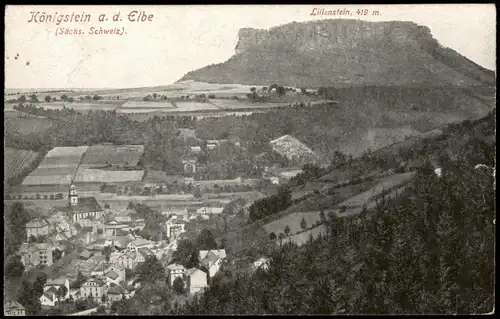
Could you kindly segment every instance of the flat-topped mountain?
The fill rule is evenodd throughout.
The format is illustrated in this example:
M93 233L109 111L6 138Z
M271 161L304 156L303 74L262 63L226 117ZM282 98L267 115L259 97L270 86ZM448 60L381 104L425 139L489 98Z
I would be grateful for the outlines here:
M429 28L410 22L391 21L387 22L371 22L359 20L331 19L311 22L299 23L295 22L266 30L247 28L240 29L234 55L226 62L205 67L188 73L178 81L193 80L214 83L237 83L241 84L274 83L291 86L304 87L369 85L428 85L432 86L451 85L463 86L494 85L495 81L494 72L483 68L451 49L442 47L433 37Z

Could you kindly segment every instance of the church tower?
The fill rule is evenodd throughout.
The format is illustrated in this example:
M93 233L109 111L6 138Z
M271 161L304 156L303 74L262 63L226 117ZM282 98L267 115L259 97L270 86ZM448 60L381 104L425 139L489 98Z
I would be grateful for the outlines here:
M70 187L68 199L69 199L69 205L72 206L77 206L78 204L78 196L76 192L76 188L74 184L72 183Z

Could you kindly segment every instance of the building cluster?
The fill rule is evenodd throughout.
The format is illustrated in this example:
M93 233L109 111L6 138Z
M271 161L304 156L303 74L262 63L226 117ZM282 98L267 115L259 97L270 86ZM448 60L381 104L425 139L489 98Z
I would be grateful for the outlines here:
M202 292L208 287L208 280L216 275L219 271L223 263L226 259L226 251L222 248L217 250L200 250L198 256L198 267L187 269L182 265L174 263L167 266L167 272L169 284L172 286L176 278L181 278L187 292L192 294Z
M109 264L107 265L102 265L102 271L94 271L94 275L90 276L77 288L71 288L69 278L64 276L54 279L48 280L44 286L42 295L39 300L43 306L53 307L59 302L70 299L75 300L86 299L90 298L100 304L110 304L115 301L123 299L127 299L134 296L136 290L139 285L133 285L133 281L126 282L125 269L115 265Z
M223 207L208 207L171 209L161 212L169 217L163 226L169 241L156 242L142 238L135 230L142 230L145 226L144 222L123 213L113 216L105 212L94 198L79 198L75 186L71 185L68 198L68 206L55 208L53 214L46 218L35 218L26 225L26 242L21 246L19 253L26 270L39 266L52 266L55 262L55 251L59 249L61 258L67 253L73 254L78 247L78 253L71 263L71 268L62 276L46 281L40 301L43 306L52 307L61 301L69 299L75 300L92 298L99 303L109 305L114 301L132 297L139 286L134 279L127 281L127 269L134 270L150 256L155 256L165 267L169 284L173 285L176 278L181 278L185 289L190 294L202 292L207 288L210 281L219 271L226 258L225 249L198 251L198 266L188 269L178 264L169 264L173 253L177 248L177 243L186 231L186 223L197 218L209 218L210 214L222 214ZM5 315L24 315L25 311L24 307L15 301L4 303ZM79 273L85 277L84 282L80 282L78 288L69 286L79 278ZM264 261L260 261L263 266L267 265Z

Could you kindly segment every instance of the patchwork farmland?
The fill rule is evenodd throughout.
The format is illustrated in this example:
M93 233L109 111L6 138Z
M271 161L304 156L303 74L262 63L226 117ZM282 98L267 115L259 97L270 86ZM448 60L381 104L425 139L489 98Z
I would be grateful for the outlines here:
M113 168L109 170L101 169L96 169L95 167L107 168L111 166L119 166L136 167L143 153L144 149L143 145L94 145L96 146L62 147L57 147L49 151L38 167L30 174L25 178L21 185L21 188L31 189L35 187L41 192L48 191L55 186L59 185L64 186L69 185L72 181L81 184L98 184L107 182L111 183L118 182L141 181L144 175L144 170L117 170Z
M10 148L4 148L4 179L8 180L18 175L26 168L37 158L38 154L37 152L26 150Z

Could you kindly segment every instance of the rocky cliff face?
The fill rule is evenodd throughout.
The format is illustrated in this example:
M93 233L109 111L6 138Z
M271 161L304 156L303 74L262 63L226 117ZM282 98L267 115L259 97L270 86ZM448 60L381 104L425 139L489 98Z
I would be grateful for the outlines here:
M494 84L494 73L481 67L450 49L441 47L432 36L429 28L410 22L374 22L336 19L301 23L293 23L265 30L246 28L240 30L234 56L224 63L210 66L189 73L180 80L190 79L215 83L266 84L275 83L310 87L340 85L455 85L461 86Z

